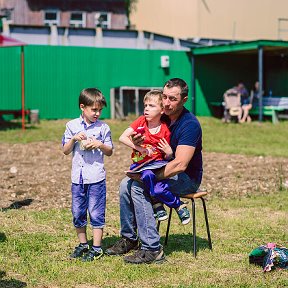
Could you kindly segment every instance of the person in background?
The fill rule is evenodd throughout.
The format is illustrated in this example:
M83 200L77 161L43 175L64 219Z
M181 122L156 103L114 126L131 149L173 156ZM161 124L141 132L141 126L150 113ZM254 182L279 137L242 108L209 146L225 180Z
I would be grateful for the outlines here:
M260 82L256 81L252 90L251 91L250 96L244 104L242 102L242 108L243 114L241 120L240 118L240 123L243 123L247 121L249 123L252 121L250 114L249 116L249 111L252 109L257 107L259 102L259 83Z
M62 139L63 151L65 155L72 153L72 164L71 177L72 183L71 187L72 195L72 207L73 223L75 227L79 242L79 244L70 256L71 259L80 258L85 262L97 259L103 256L103 251L101 247L103 232L103 228L105 224L106 192L106 173L104 167L104 155L111 156L113 151L110 128L107 124L99 120L103 107L106 106L106 101L101 91L96 88L87 88L81 91L79 98L79 106L82 112L79 118L69 121L66 125L66 129ZM93 231L93 246L89 249L86 232L87 220L87 211L89 214L90 221Z

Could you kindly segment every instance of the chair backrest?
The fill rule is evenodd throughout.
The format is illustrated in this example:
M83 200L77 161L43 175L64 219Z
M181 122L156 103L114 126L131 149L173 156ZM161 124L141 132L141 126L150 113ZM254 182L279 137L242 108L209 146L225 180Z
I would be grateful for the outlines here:
M225 92L223 97L224 97L225 108L228 109L236 107L241 107L241 95L237 90L233 89L230 89Z

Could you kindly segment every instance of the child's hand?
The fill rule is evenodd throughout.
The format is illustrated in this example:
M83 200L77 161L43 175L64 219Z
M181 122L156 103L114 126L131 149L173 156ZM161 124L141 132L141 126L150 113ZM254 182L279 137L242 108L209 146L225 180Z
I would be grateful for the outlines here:
M140 146L143 142L145 138L145 136L141 135L143 134L138 133L135 131L134 131L131 136L131 140L134 145Z
M146 148L147 152L145 153L149 156L152 157L153 154L155 150L155 147L154 149L152 148Z
M93 138L89 138L88 140L90 141L85 145L85 149L87 150L91 150L99 148L104 144L102 142Z
M73 139L76 141L79 141L87 139L87 136L86 135L83 131L79 133L78 134L74 135Z
M173 152L171 146L170 146L165 138L161 138L159 142L157 148L158 146L158 149L162 151L164 154L165 152L166 157L164 158L168 159L172 158Z
M141 154L145 156L146 155L151 157L153 154L155 149L151 148L144 148L140 146L138 150Z

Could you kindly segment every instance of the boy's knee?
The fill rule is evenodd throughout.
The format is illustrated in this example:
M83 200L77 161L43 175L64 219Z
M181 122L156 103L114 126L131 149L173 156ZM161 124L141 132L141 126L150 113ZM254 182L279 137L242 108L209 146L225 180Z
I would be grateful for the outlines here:
M81 228L87 226L87 218L86 218L82 216L83 217L79 216L78 218L76 214L73 218L73 224L75 228Z
M156 178L155 173L150 170L145 170L142 172L141 179L142 181L149 180L150 180L154 181Z

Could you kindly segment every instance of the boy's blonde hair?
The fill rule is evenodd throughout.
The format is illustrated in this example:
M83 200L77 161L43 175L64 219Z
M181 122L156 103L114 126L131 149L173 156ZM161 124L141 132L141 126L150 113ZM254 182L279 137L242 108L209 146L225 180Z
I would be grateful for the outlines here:
M155 89L153 90L151 90L145 94L143 101L144 103L144 105L147 100L152 100L156 102L158 104L163 108L162 98L163 92L161 90Z
M96 88L87 88L82 90L79 96L79 107L82 103L85 106L93 106L95 102L96 103L100 104L103 108L103 106L107 106L106 100L104 96L100 90Z

